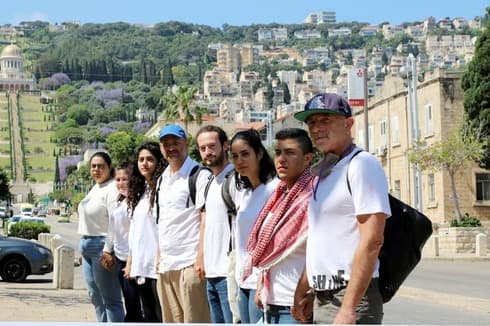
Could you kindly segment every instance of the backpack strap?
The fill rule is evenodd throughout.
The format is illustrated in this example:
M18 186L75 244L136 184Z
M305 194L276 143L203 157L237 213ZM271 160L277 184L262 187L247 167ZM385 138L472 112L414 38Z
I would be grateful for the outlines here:
M358 155L360 153L364 151L362 150L360 150L358 151L352 155L349 161L349 163L347 167L346 176L347 183L348 189L350 194L352 195L351 187L350 184L348 174L350 163L354 157Z
M230 191L230 186L235 172L234 168L225 175L225 179L222 185L221 191L221 195L224 202L227 208L227 213L230 230L230 235L229 248L228 255L234 248L234 235L233 237L234 231L234 225L233 221L236 216L236 206L231 196Z
M162 176L160 176L157 183L156 191L155 195L156 195L155 199L156 207L156 224L160 223L159 222L160 209L159 202L159 196L160 188L162 181Z
M192 168L188 178L188 182L189 196L187 199L186 208L190 207L190 204L195 205L196 197L196 186L197 180L199 175L202 170L206 170L211 171L206 167L200 164L198 164ZM208 182L207 186L206 184L206 189L209 189L210 182Z

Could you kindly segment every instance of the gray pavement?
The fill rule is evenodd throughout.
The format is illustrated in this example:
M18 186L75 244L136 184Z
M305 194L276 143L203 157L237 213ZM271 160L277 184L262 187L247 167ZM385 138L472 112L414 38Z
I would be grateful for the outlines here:
M400 325L416 324L433 325L490 325L490 257L459 256L440 258L424 258L406 281L393 300L385 305L385 324ZM83 324L95 322L95 315L93 307L89 300L82 273L81 267L75 267L74 290L57 290L52 285L52 273L41 276L31 276L23 283L9 283L0 281L0 325L52 324L57 323ZM73 219L69 225L56 223L56 218L47 218L52 227L52 233L63 233L77 225L77 221ZM73 235L66 240L77 249L77 236Z

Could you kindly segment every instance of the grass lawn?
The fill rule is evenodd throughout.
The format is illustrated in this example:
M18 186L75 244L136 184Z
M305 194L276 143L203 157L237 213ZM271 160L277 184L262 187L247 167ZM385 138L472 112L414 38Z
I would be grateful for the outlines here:
M0 143L0 152L2 153L6 153L6 151L10 151L10 144Z
M23 108L22 112L24 141L25 148L31 153L26 155L27 161L27 165L33 168L28 170L29 178L34 178L39 182L53 181L54 177L54 171L55 159L52 154L56 145L49 142L50 138L54 133L50 131L46 131L46 126L49 126L54 122L50 121L44 121L45 112L42 112L42 106L39 100L39 96L26 95L22 95L20 99L20 104ZM36 147L42 149L43 154L35 154Z

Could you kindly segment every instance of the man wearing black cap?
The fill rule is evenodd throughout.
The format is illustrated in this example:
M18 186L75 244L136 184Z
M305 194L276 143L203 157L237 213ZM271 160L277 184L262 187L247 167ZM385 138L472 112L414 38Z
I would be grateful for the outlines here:
M312 312L315 323L330 324L381 324L383 313L382 300L377 283L379 262L378 255L383 242L383 233L386 218L391 214L387 193L388 193L386 178L379 162L370 154L355 146L352 141L351 131L354 121L349 103L336 94L324 93L315 96L306 103L304 111L295 114L295 118L306 123L314 146L323 153L324 159L311 169L317 178L308 212L308 233L305 271L297 286L292 314L299 320L305 321L310 317Z
M159 262L158 266L160 290L160 298L164 322L173 323L210 323L208 304L206 297L206 283L198 277L199 271L196 263L199 243L201 216L201 210L204 204L204 191L210 174L209 170L201 170L195 182L195 198L191 199L189 180L191 172L199 163L191 159L188 154L188 142L185 132L180 126L172 124L162 128L160 132L160 147L163 155L169 164L163 173L157 187L158 201L157 217L159 241Z

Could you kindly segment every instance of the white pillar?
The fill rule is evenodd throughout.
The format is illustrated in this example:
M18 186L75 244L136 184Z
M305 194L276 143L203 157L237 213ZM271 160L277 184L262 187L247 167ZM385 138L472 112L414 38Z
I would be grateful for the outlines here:
M63 245L56 248L54 254L54 267L53 284L55 288L60 289L73 289L74 285L74 255L75 251L71 246Z
M482 233L479 233L476 237L476 255L479 256L486 256L487 250L487 238L486 234Z

